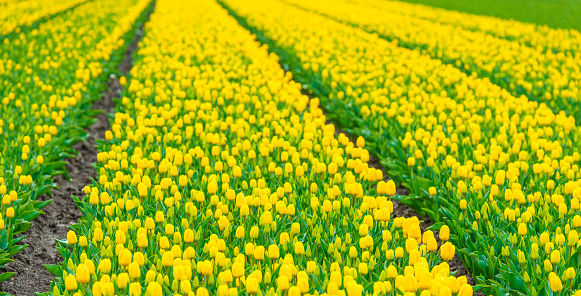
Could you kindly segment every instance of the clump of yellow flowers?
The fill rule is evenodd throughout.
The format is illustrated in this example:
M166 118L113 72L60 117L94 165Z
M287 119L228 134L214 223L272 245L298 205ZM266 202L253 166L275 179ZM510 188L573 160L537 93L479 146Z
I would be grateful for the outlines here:
M335 126L327 123L317 99L301 95L301 86L279 67L277 56L270 54L219 5L211 0L183 1L158 0L139 47L136 62L127 79L121 79L127 89L99 151L97 168L100 175L94 184L84 188L85 196L78 202L84 216L60 245L65 262L54 271L58 274L52 295L329 295L398 294L415 295L472 295L473 289L465 277L454 277L447 262L456 256L456 248L449 241L449 229L445 225L438 234L420 229L420 219L394 217L392 200L397 187L393 181L385 181L382 171L369 167L369 152L362 137L353 142L343 134L336 135Z
M451 25L468 30L482 32L497 37L517 42L521 44L542 50L547 49L551 49L557 52L563 52L567 54L577 55L581 47L581 32L573 29L565 29L551 28L545 25L537 25L530 23L526 23L509 19L504 19L488 16L469 14L461 12L399 1L367 0L354 0L350 3L355 3L362 4L368 7L373 7L389 13L397 13L409 16L412 20L416 18L427 20L442 24ZM342 7L344 7L344 2L340 2ZM301 5L307 4L301 1Z
M450 17L448 13L440 19L447 20L442 22L431 19L438 16L430 8L422 10L423 6L415 6L415 11L423 11L422 16L415 16L411 13L405 13L410 4L394 5L395 1L360 0L353 2L349 0L331 1L288 0L290 2L336 19L356 26L366 31L377 34L395 42L401 46L418 50L444 62L451 64L467 73L485 77L517 96L525 95L532 100L546 104L556 113L563 111L581 122L581 67L581 55L577 53L581 43L581 33L574 30L553 30L541 27L537 31L533 25L514 26L514 20L509 28L512 37L504 38L502 21L481 17L474 21L470 14L456 13L462 16ZM457 19L463 19L477 23L488 29L480 30L460 25ZM489 34L491 30L497 34Z
M433 221L446 221L451 231L450 241L457 247L457 252L481 288L492 294L502 295L514 292L529 295L546 295L550 293L581 294L579 232L581 228L581 180L580 163L581 131L574 117L561 112L554 112L545 105L525 98L512 96L510 91L491 83L491 79L468 75L451 65L430 57L418 49L410 50L362 30L296 7L296 3L320 10L328 15L348 11L353 13L340 15L372 21L372 14L361 14L354 3L349 9L340 8L344 1L319 6L319 2L295 1L291 5L280 1L242 0L225 0L224 4L279 56L298 81L307 84L312 92L320 96L329 116L344 125L348 132L364 136L392 177L401 182L413 194L399 199L431 217ZM391 24L399 22L385 17L380 21ZM446 45L439 49L453 51L455 45ZM404 33L415 28L410 25Z
M94 53L106 53L110 56L121 48L138 15L147 5L149 1L124 0L120 1L106 0L89 2L57 15L34 28L27 28L21 32L17 30L5 36L1 33L16 19L26 22L34 17L39 18L77 4L83 1L12 1L2 4L0 15L0 35L2 35L0 66L0 135L0 200L0 266L12 261L8 258L27 247L18 243L26 236L14 237L30 228L32 220L42 213L42 208L52 202L36 200L40 195L49 193L54 186L52 177L59 174L66 174L64 158L73 156L72 145L86 138L83 128L92 123L88 107L100 94L108 78L102 70L114 67L117 62ZM14 273L5 273L0 278L4 281ZM14 26L31 25L19 23ZM102 44L115 44L108 47Z
M4 37L12 33L17 34L28 28L37 22L42 21L42 19L55 15L74 6L87 1L88 0L54 0L32 1L19 1L1 0L0 3L2 10L0 10L0 37Z

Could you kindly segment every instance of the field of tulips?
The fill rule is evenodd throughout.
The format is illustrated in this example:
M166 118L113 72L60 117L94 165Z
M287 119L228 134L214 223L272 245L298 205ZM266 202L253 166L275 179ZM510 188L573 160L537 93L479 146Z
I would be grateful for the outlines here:
M136 19L146 7L149 1L127 0L101 0L88 2L39 25L37 29L17 34L15 38L6 38L1 46L0 75L3 82L0 86L0 97L2 101L0 108L0 166L0 192L2 199L0 210L0 268L13 260L9 258L27 246L18 243L24 238L21 234L30 228L32 220L42 213L42 208L51 202L36 200L41 194L49 194L54 185L51 177L66 173L64 159L74 155L72 145L87 138L83 128L91 124L94 112L88 110L92 102L97 100L108 79L106 74L119 61L119 57L111 55L124 47L125 35L131 28ZM0 274L0 282L12 276L13 272ZM3 6L12 7L11 1ZM61 1L59 5L73 2ZM32 5L33 1L21 1Z
M84 188L86 196L76 200L84 216L60 244L65 263L53 267L57 276L52 295L180 295L299 294L358 295L370 293L395 293L395 289L445 295L473 295L465 277L452 277L447 262L455 256L455 247L447 241L449 234L447 225L439 232L440 248L433 231L421 231L418 218L392 218L395 182L384 182L382 172L368 166L369 153L362 137L353 143L343 134L335 135L335 126L327 123L317 100L301 94L301 86L279 66L277 57L269 53L216 2L206 0L178 3L168 0L158 0L139 46L135 63L128 78L121 79L126 88L105 141L99 145L98 181Z
M581 171L581 127L579 31L564 30L386 0L47 0L0 1L0 136L0 268L13 261L11 257L28 246L21 243L32 222L50 202L37 199L55 189L54 176L66 173L66 159L76 154L71 146L88 138L85 128L96 122L91 105L100 99L113 73L123 88L103 139L97 142L96 180L80 186L85 195L70 197L84 215L56 245L62 262L45 266L55 277L46 296L118 295L145 296L182 295L445 295L581 295ZM141 36L128 74L115 70L135 36ZM452 259L460 257L475 283L451 270ZM414 209L419 215L406 219L393 208L396 200ZM397 183L406 188L410 195L396 195ZM387 174L373 166L372 157L379 159ZM15 274L1 271L0 283ZM429 220L427 230L421 219Z
M438 16L422 6L416 6L416 10L408 9L409 14L399 13L400 9L391 7L393 1L363 0L352 2L348 0L330 1L289 0L288 2L320 13L337 20L351 24L371 33L376 33L389 40L397 41L397 45L412 49L418 48L422 53L457 67L469 75L474 73L481 77L486 77L496 84L509 91L515 96L525 95L530 99L546 104L556 113L561 111L581 122L581 113L580 91L581 83L581 56L577 52L581 41L579 32L553 29L536 30L534 26L512 26L505 21L484 17L478 17L473 20L481 24L478 30L470 26L468 22L456 21L458 13L447 13L440 18L448 21L440 22ZM510 38L501 38L506 36L502 28L508 28ZM436 20L422 18L426 14L432 15Z
M377 155L388 170L389 175L404 184L412 194L401 200L435 220L447 222L452 230L451 240L482 290L490 294L545 295L559 292L569 295L576 293L581 285L580 275L579 202L581 195L579 165L580 130L573 117L554 113L545 105L520 97L513 97L510 92L473 73L468 75L454 67L417 50L411 50L397 46L398 41L388 41L353 27L279 1L236 1L224 0L224 4L249 28L281 58L281 63L322 99L321 103L333 118L353 134L363 136L371 152ZM340 5L328 5L326 12L341 11ZM350 6L351 17L362 16L355 6ZM453 45L445 50L455 50Z

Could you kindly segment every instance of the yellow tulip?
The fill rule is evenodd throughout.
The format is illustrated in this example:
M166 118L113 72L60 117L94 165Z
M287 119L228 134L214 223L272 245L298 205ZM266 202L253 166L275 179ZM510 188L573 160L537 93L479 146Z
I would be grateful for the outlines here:
M443 260L448 261L452 260L455 254L455 247L451 243L447 242L440 247L440 253Z
M458 291L458 296L472 296L473 294L473 289L471 285L467 284L463 284L460 288L459 293Z
M141 274L141 272L139 264L136 263L138 262L131 262L128 267L128 271L130 278L135 279L133 280L140 278Z
M90 276L89 272L87 268L84 264L81 264L77 266L76 273L76 281L81 284L87 284L90 280Z
M67 239L67 243L71 245L73 245L77 243L78 242L77 235L71 230L69 230L66 237Z
M132 255L131 251L127 249L124 249L120 252L119 257L119 263L120 265L125 267L129 265L131 263L132 259Z
M68 292L69 291L73 291L77 290L77 286L78 288L76 277L70 274L65 278L65 286Z
M253 277L249 277L246 281L246 292L250 294L254 294L258 293L259 289L258 285L258 281L254 278Z
M549 279L550 287L553 292L559 292L563 289L563 285L560 278L552 273L552 277L550 274Z
M439 235L440 240L445 241L447 241L449 239L450 231L448 226L446 225L444 225L440 228Z

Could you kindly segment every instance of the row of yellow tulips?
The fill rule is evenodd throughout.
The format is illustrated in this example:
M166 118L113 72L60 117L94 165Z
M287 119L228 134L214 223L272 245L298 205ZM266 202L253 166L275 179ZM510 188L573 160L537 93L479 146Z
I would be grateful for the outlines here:
M474 31L478 31L492 35L501 38L518 42L524 45L530 46L541 51L552 50L556 52L562 52L573 55L578 55L581 48L581 33L573 29L565 29L551 28L545 25L538 25L512 20L503 19L489 16L475 15L418 4L414 4L400 1L366 0L351 0L352 3L357 3L400 14L415 18L419 18Z
M581 265L579 232L581 225L579 201L581 197L581 175L579 171L581 132L574 119L561 113L555 114L546 106L522 97L513 97L508 91L490 83L489 79L466 74L454 67L414 50L402 48L375 35L280 1L242 0L224 0L224 4L274 52L281 56L281 63L322 100L322 106L329 111L328 115L354 134L363 136L372 152L378 155L390 175L409 188L413 195L400 199L436 221L446 221L452 229L451 241L456 245L466 266L473 271L479 288L493 294L542 295L558 292L568 295L579 293L581 282L578 270ZM330 12L343 10L339 1L325 8Z
M551 49L531 47L518 42L496 37L486 32L469 30L453 24L441 23L398 13L383 8L390 6L390 2L379 4L374 0L375 6L362 3L352 3L347 0L332 1L328 0L319 1L289 0L289 2L356 26L366 31L378 34L382 37L396 42L401 46L413 49L417 48L420 52L459 68L468 74L487 79L509 91L515 96L526 95L529 99L547 104L555 113L565 111L568 116L573 116L577 122L581 121L581 55L574 55L569 52L555 52Z
M21 32L23 27L28 27L43 19L64 11L76 5L88 1L86 0L46 0L44 1L34 0L28 1L7 1L4 3L0 2L0 39L6 35L13 33L17 34Z
M301 95L301 84L292 81L292 75L280 68L277 56L270 54L222 8L211 0L184 1L158 0L137 52L136 62L128 78L120 81L127 88L112 121L112 129L105 134L107 142L99 146L97 169L100 175L96 183L84 188L86 195L77 201L84 216L59 246L65 262L56 268L58 275L52 295L321 295L397 294L402 290L431 295L473 295L466 277L452 277L447 262L455 256L455 247L448 241L450 228L443 226L439 233L440 247L433 231L421 231L418 218L394 218L392 198L397 187L393 181L385 182L382 172L368 166L369 153L362 137L353 143L343 134L336 135L335 126L327 123L317 99Z
M59 174L66 174L64 159L73 155L72 145L87 138L84 128L92 123L94 112L88 110L92 102L99 98L108 78L106 74L111 72L120 60L120 54L110 56L124 47L126 35L139 15L146 7L149 1L125 0L100 0L83 4L42 24L36 29L7 37L0 47L0 99L0 168L0 196L2 200L0 207L0 266L13 261L9 258L27 246L18 244L25 236L14 237L30 228L32 220L42 213L41 209L51 202L36 200L41 194L49 194L53 186L52 177ZM0 282L12 276L11 272L0 275ZM40 5L39 1L21 1L27 3L35 2Z

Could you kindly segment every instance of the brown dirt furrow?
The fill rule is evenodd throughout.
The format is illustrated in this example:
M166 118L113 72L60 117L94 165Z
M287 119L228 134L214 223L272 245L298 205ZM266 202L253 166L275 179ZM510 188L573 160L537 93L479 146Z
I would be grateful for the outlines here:
M42 210L47 214L41 215L32 221L32 227L24 234L28 236L22 240L21 244L29 244L27 248L13 257L14 262L7 264L1 272L16 272L14 276L0 284L0 291L15 295L32 295L36 292L50 291L50 282L55 278L43 265L59 263L63 260L56 248L55 239L65 239L70 226L76 223L82 214L77 208L71 196L83 197L82 187L91 184L91 178L97 179L97 172L91 165L97 162L97 155L96 140L104 138L104 134L110 127L107 114L112 113L115 106L113 99L119 98L122 88L119 82L119 78L112 74L109 78L106 89L102 94L102 98L94 103L91 109L99 110L104 112L95 116L98 122L86 128L89 138L85 141L72 146L79 154L74 158L67 160L66 168L72 180L68 181L62 174L54 178L59 190L52 190L52 196L53 202ZM123 60L117 68L122 73L128 73L133 65L132 54L137 48L138 43L142 36L142 26L137 32L132 42L123 55ZM47 200L52 198L44 194L38 200Z

